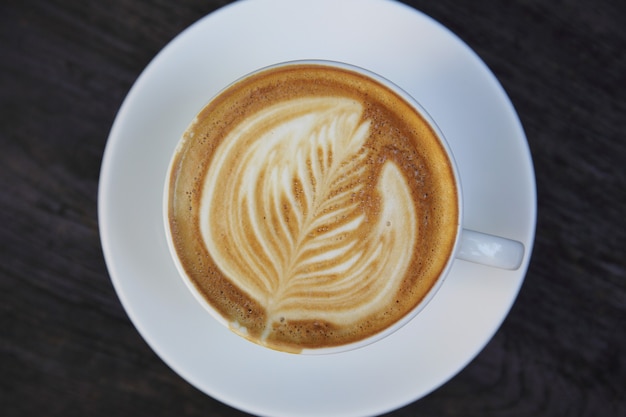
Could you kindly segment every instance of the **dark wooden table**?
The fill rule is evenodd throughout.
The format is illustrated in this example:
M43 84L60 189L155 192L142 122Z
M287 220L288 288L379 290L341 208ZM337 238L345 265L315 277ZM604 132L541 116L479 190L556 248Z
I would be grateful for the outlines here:
M166 366L143 341L124 311L113 288L102 256L97 219L97 195L100 166L108 134L119 106L138 75L157 52L184 28L229 1L134 1L1 0L0 15L0 416L241 416L245 415L202 394ZM485 350L464 370L434 393L388 416L626 416L626 404L626 154L626 2L619 0L412 1L407 2L443 23L470 45L496 74L515 105L527 134L536 170L538 197L538 219L535 249L525 283L511 313Z

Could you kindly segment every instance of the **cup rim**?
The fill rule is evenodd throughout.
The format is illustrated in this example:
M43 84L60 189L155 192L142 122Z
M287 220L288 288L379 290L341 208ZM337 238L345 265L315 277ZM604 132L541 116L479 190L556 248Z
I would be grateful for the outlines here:
M297 354L304 355L318 355L339 354L368 346L386 338L402 328L422 312L438 292L449 273L458 252L463 222L463 199L462 186L457 163L447 140L442 131L433 118L417 99L395 83L379 74L365 68L345 62L323 59L300 59L281 62L261 67L233 80L211 97L200 109L201 110L233 85L254 75L278 68L301 65L314 65L338 68L364 75L387 87L397 94L425 119L427 123L433 130L449 161L454 180L457 193L457 220L455 237L453 245L444 267L433 285L419 303L401 318L382 330L365 338L345 344L327 347L315 348L304 348ZM169 221L169 202L170 180L174 164L183 141L182 134L171 156L166 173L162 199L163 209L163 217L166 240L170 257L174 263L180 278L196 300L213 318L240 337L266 349L293 355L291 351L277 349L251 341L238 332L234 332L233 325L220 315L202 295L187 275L177 255L172 236Z

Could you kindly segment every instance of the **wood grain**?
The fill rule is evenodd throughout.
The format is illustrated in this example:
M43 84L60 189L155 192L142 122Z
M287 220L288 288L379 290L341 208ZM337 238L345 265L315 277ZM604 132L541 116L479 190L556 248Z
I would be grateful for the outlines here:
M101 159L113 118L131 85L155 54L184 28L228 1L142 2L128 0L71 2L62 0L6 0L0 3L0 405L3 416L80 416L128 415L247 416L201 393L168 368L143 341L127 317L112 287L101 252L97 220L97 190ZM460 374L428 396L387 416L626 416L626 331L626 263L624 259L626 199L626 104L624 87L626 79L626 3L622 1L530 0L465 2L454 0L433 1L405 1L440 21L468 43L495 73L512 100L526 130L536 170L539 209L536 241L532 261L522 291L509 316L491 342Z

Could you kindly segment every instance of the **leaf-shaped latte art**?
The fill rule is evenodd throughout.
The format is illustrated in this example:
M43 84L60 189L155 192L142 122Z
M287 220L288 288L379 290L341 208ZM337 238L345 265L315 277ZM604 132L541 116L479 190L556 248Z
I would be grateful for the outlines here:
M362 120L363 109L360 104L348 99L326 98L304 98L272 106L245 121L230 134L215 153L203 189L201 205L201 230L207 249L222 272L251 297L268 308L268 330L273 321L318 319L336 323L356 322L378 305L386 304L395 293L409 264L417 232L414 207L408 186L399 168L390 160L374 171L368 163L369 154L365 145L371 123Z

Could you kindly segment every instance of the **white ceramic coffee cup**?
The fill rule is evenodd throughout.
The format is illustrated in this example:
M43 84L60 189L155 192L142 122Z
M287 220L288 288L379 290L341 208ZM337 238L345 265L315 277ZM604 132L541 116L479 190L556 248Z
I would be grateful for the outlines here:
M457 189L458 223L454 247L436 283L420 303L401 319L381 332L356 342L334 347L315 349L305 349L300 353L311 354L339 353L368 345L386 337L402 327L420 313L435 295L443 283L455 260L462 260L502 269L515 270L521 266L525 250L522 243L505 237L497 236L463 228L463 200L462 183L453 154L441 130L430 115L415 98L389 80L373 72L350 64L324 60L302 60L280 63L260 69L232 82L233 84L259 72L283 66L306 64L334 66L367 76L386 86L395 92L414 108L428 123L436 134L450 161ZM198 302L216 319L227 327L232 329L232 325L215 310L200 293L186 274L176 254L169 225L169 192L170 178L175 155L173 155L166 177L164 195L164 219L167 241L172 258L184 282Z

